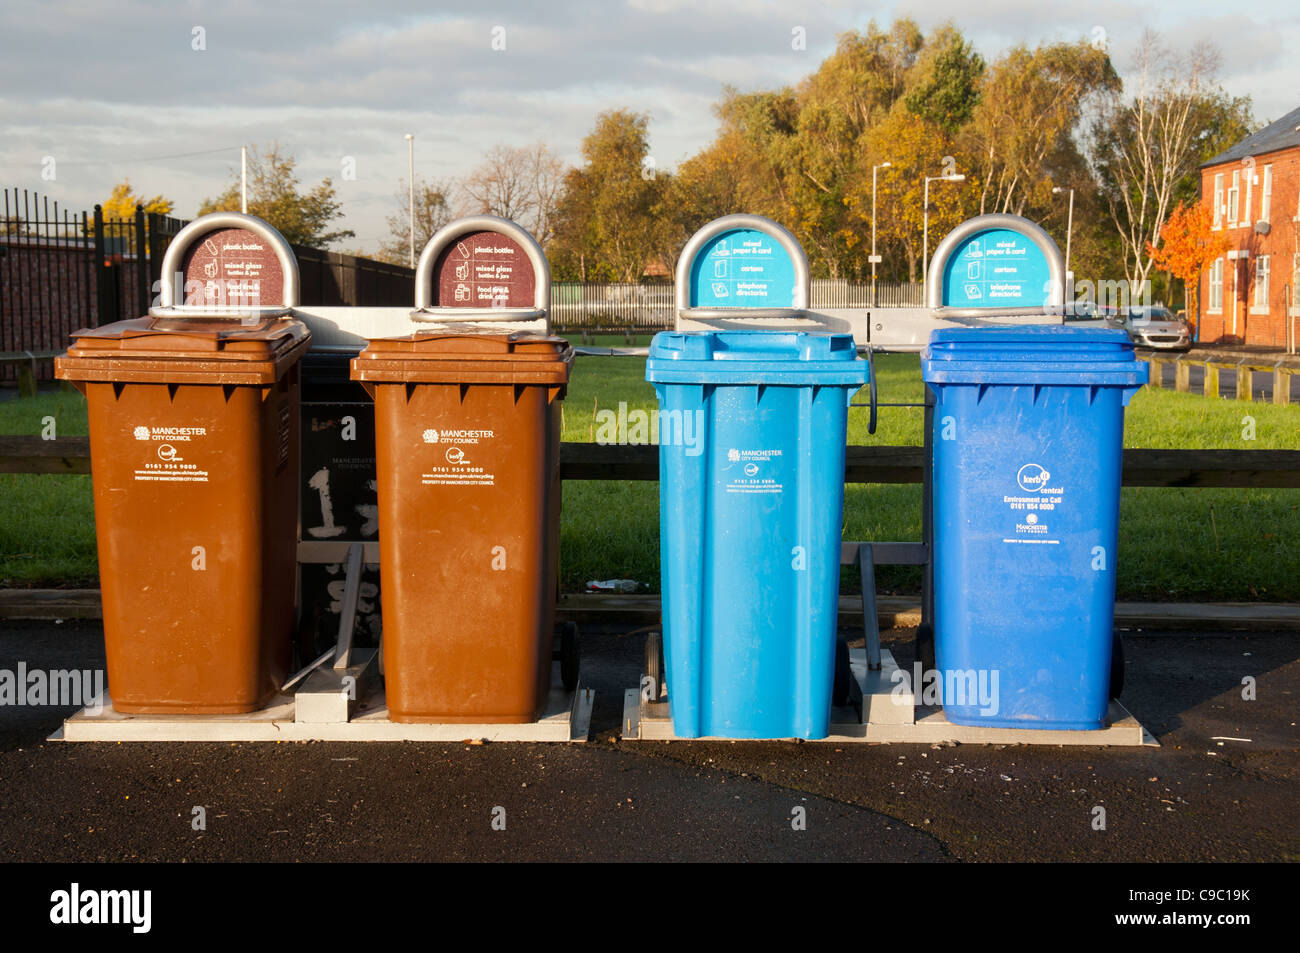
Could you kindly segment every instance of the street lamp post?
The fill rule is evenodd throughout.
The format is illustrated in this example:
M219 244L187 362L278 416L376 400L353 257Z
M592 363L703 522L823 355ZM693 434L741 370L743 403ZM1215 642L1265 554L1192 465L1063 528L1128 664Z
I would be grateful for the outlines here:
M405 134L405 138L408 142L408 204L409 226L409 267L415 269L415 233L414 210L414 183L413 134Z
M1070 273L1070 253L1072 230L1072 220L1074 196L1074 188L1058 187L1052 188L1053 194L1069 193L1069 199L1067 223L1067 240L1065 256L1065 272L1068 277Z
M887 161L873 166L872 193L872 236L870 260L871 266L871 301L874 308L877 304L876 281L876 267L879 260L876 247L876 198L877 170L881 168L888 168L892 166L891 162Z
M960 182L965 180L965 174L952 174L934 177L926 177L924 181L923 222L923 300L928 300L928 228L929 186L932 181Z

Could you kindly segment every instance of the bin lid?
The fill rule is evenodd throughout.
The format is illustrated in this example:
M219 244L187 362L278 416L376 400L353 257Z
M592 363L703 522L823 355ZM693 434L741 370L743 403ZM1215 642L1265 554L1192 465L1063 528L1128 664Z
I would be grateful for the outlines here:
M68 352L56 361L56 377L65 380L156 383L273 384L308 348L312 336L305 324L293 318L281 316L246 322L238 319L142 317L75 331Z
M735 331L663 332L652 339L645 378L651 382L703 384L849 385L860 386L868 380L869 364L859 360L852 335L821 332L740 330Z
M531 332L490 334L420 331L405 336L373 340L352 362L352 378L359 381L381 383L510 384L567 385L575 351L565 339Z
M927 383L954 384L1032 384L1141 386L1147 382L1149 370L1145 362L1138 361L1127 333L1119 329L1095 328L1075 328L1057 325L996 328L964 328L935 330L921 356L922 377Z

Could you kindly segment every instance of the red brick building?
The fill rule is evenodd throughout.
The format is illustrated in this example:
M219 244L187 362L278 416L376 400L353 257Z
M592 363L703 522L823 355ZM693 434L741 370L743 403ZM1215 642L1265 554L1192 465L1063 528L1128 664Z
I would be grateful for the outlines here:
M1300 335L1300 172L1300 107L1201 166L1201 201L1210 207L1216 228L1226 232L1230 250L1200 277L1200 341L1287 347L1288 337Z

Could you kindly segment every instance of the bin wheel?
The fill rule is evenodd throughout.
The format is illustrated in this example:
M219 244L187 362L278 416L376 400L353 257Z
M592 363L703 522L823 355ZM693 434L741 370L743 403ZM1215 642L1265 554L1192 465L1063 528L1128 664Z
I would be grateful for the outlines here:
M850 699L850 688L852 677L851 671L849 646L845 640L837 638L836 642L834 664L834 676L832 692L832 704L837 707L848 706Z
M1125 671L1125 664L1123 642L1119 633L1115 633L1113 637L1109 695L1109 699L1118 699L1123 691Z
M649 633L646 639L644 673L649 682L649 696L646 700L657 703L661 698L661 689L664 677L664 663L662 634L657 631ZM647 697L643 690L643 698Z
M934 637L934 631L931 623L918 626L916 637L916 659L922 664L922 676L936 669ZM919 685L913 689L919 692Z
M570 621L562 624L560 635L560 648L561 680L565 691L570 692L575 691L578 684L580 668L580 648L579 631L576 623Z

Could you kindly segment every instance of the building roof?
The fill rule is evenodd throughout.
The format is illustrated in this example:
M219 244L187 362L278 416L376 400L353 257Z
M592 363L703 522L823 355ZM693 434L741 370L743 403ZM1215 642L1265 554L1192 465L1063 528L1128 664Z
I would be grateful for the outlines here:
M1258 155L1296 146L1300 146L1300 106L1283 117L1244 139L1229 149L1202 164L1202 168L1233 161L1238 161L1249 156Z

